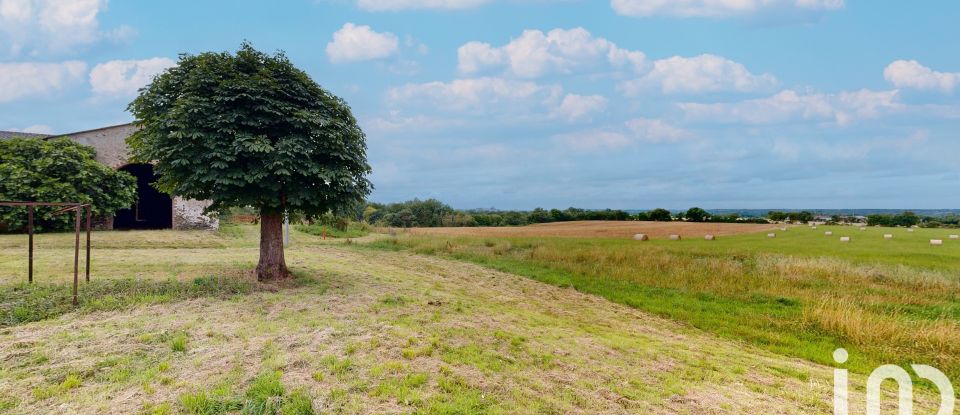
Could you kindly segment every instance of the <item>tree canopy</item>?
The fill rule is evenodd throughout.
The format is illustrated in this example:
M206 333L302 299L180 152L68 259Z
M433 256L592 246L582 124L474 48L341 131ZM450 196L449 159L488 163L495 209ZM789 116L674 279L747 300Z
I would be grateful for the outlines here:
M210 52L197 55L181 55L177 65L155 78L129 106L140 129L128 139L134 158L146 162L153 161L159 178L156 185L160 190L187 198L213 200L211 211L232 207L254 206L264 213L298 212L308 218L345 210L363 201L373 187L365 176L372 171L366 160L365 136L345 101L322 88L305 73L294 66L282 52L267 56L246 43L235 54Z
M250 206L257 209L261 218L260 262L256 269L261 280L289 277L283 256L282 233L282 214L288 213L309 219L327 214L353 211L371 191L372 185L366 176L372 171L366 160L366 138L346 102L322 88L305 73L294 66L281 51L271 56L256 50L245 42L236 53L202 53L198 55L181 55L177 65L156 77L128 107L140 129L127 140L135 160L154 162L158 189L181 197L212 201L211 210Z
M90 203L94 214L111 216L118 210L130 207L136 199L136 179L128 173L114 170L96 161L94 149L64 138L47 140L36 138L17 138L0 140L0 200L51 202L73 202ZM35 213L35 231L64 230L72 227L73 216L64 214L52 215L55 208L37 207ZM27 208L0 208L0 222L9 230L23 230L27 223Z

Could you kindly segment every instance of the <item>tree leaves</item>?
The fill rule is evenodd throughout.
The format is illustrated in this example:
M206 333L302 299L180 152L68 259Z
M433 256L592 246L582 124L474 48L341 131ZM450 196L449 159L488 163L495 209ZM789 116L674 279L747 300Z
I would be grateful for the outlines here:
M117 210L129 207L136 200L136 179L127 173L113 170L95 160L95 150L64 138L49 140L34 138L14 138L0 141L0 200L52 202L74 202L91 203L95 215L113 215ZM50 215L57 208L38 208L35 226L38 231L68 229L72 227L72 217L68 215ZM0 207L0 222L13 230L25 229L27 218L27 208Z
M235 53L205 53L198 55L181 55L179 64L160 75L128 106L141 129L127 140L136 160L155 160L160 189L188 198L213 200L212 210L235 206L255 206L265 213L287 210L312 217L331 211L344 211L363 201L373 186L366 177L371 171L366 159L365 136L345 102L320 87L302 71L293 66L283 53L267 55L245 44Z

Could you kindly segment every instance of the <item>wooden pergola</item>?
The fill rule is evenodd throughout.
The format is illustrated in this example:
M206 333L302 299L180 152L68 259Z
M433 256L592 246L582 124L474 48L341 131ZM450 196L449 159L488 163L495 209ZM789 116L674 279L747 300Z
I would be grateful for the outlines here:
M26 207L28 215L28 283L33 283L34 231L34 212L36 207L61 207L52 214L57 214L75 211L75 241L74 264L73 295L73 304L78 305L79 264L81 221L82 212L86 212L86 254L85 277L86 282L90 282L90 249L91 243L92 209L91 204L68 202L40 202L18 201L0 201L0 206L15 207Z

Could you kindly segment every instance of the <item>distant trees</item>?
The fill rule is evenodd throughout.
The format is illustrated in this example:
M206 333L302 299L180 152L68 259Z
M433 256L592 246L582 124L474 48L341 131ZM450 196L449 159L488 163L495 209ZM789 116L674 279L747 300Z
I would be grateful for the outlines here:
M909 227L920 224L921 218L913 212L910 211L906 211L899 214L891 215L872 214L867 216L867 224L871 226L898 226Z
M807 211L791 212L773 211L769 211L767 218L772 221L779 222L787 221L805 223L813 221L814 217L814 213Z
M651 221L672 221L672 215L667 209L657 208L652 210L647 213L647 219Z
M697 207L693 207L686 211L685 217L688 221L697 222L704 222L709 219L710 215L707 211L701 208Z

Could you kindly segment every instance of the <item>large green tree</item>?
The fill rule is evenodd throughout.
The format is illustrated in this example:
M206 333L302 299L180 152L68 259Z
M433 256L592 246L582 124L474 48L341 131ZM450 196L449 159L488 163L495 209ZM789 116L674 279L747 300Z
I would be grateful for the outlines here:
M130 207L136 199L136 179L128 173L114 170L95 161L95 150L65 138L46 140L38 138L16 138L0 140L0 200L12 201L67 202L91 203L94 215L112 216L117 210ZM57 208L37 207L35 214L35 230L42 231L71 229L73 225L73 216L64 214L52 215ZM7 229L17 231L25 229L27 222L27 208L0 207L0 221Z
M271 55L260 52L245 42L236 53L208 53L181 56L177 65L156 77L129 106L140 129L127 140L137 160L154 162L158 189L187 198L213 200L209 211L219 211L231 207L252 206L259 210L261 227L260 256L257 273L262 281L290 276L283 257L282 222L284 213L296 214L309 219L331 212L337 214L349 211L370 193L372 186L366 176L372 171L366 160L365 136L345 101L322 88L304 72L296 68L282 52Z

